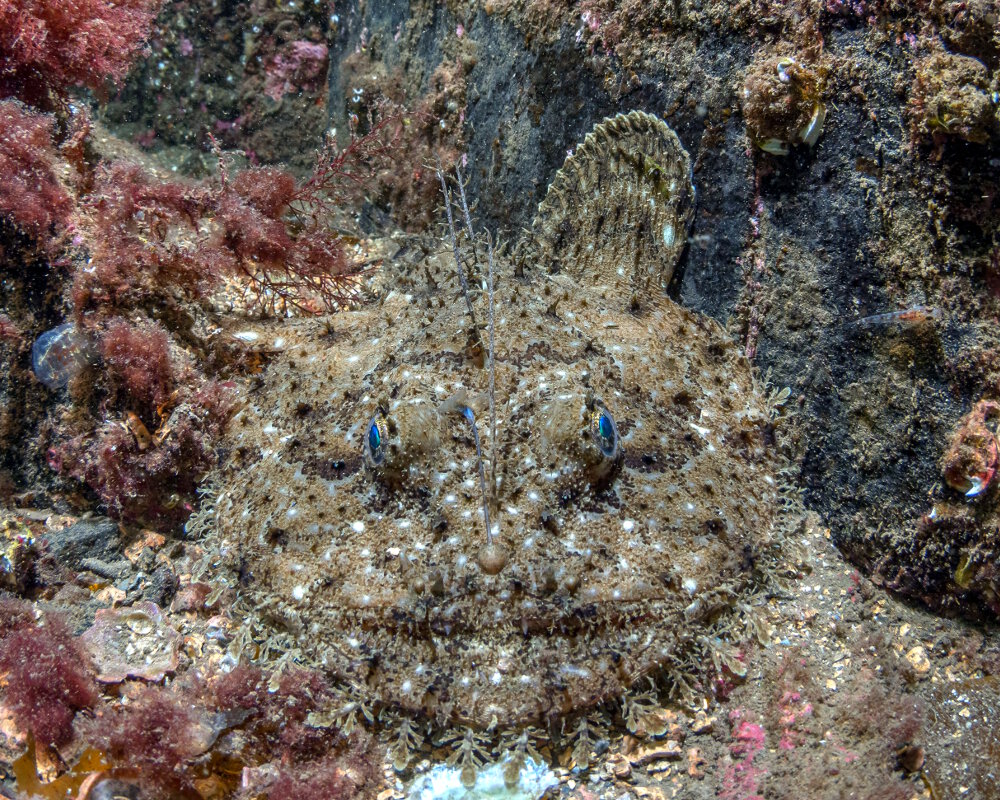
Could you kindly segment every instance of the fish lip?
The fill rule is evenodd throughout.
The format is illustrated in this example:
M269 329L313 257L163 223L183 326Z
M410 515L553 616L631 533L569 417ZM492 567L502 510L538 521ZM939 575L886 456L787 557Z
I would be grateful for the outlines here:
M421 634L427 639L468 639L517 637L522 638L561 636L598 636L601 631L616 630L637 625L651 624L665 604L677 599L668 594L661 593L627 600L614 599L568 604L539 603L528 612L512 610L499 621L492 616L459 613L447 619L440 613L444 605L453 603L459 598L448 598L435 608L423 606L413 612L390 606L357 609L362 613L354 619L357 626L384 634ZM496 609L496 604L484 599L483 609Z

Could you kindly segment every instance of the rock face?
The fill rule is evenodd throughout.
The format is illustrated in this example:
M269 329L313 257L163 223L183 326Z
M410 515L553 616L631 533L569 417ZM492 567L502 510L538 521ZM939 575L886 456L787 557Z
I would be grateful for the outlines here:
M123 557L119 526L115 521L107 518L96 517L82 520L71 526L47 537L47 545L49 550L57 560L70 567L77 569L85 569L87 560L94 559L110 562L120 561Z
M577 154L553 183L561 197L562 239L546 238L549 201L518 253L550 252L544 261L495 259L495 375L489 375L487 293L473 288L468 308L450 255L396 263L388 295L376 306L339 315L326 327L310 321L282 327L285 350L231 424L215 508L216 533L271 648L295 650L297 659L326 666L371 706L434 721L440 726L513 727L580 716L604 700L618 698L645 675L690 676L695 659L729 659L747 621L747 599L769 579L778 532L778 484L772 421L745 357L716 322L678 306L656 284L674 265L662 262L666 219L682 238L691 203L688 158L670 128L653 116L634 114L602 122ZM472 287L487 281L485 245L464 244ZM625 211L612 197L646 210L637 227L610 224ZM587 188L573 176L592 172L603 177ZM485 533L483 482L493 531ZM622 156L611 170L605 145ZM491 422L490 385L494 385L496 428ZM591 261L579 264L570 253L588 253Z

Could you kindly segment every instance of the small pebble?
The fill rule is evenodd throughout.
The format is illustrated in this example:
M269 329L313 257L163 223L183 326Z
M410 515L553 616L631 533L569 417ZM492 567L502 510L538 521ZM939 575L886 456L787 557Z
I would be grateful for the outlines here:
M666 759L675 760L681 758L682 754L682 748L678 741L672 740L671 740L641 748L629 756L632 766L638 766L648 764L652 762Z
M688 748L687 754L688 768L687 772L689 776L700 779L704 777L705 773L700 767L706 763L702 756L701 749L696 747Z
M694 719L690 724L692 732L697 735L705 734L711 732L715 718L707 715L705 711L698 711Z
M613 776L620 780L628 780L631 775L631 765L628 759L620 754L613 754L608 759L608 765Z
M926 675L932 668L924 647L917 645L907 652L905 657L910 664L917 675Z

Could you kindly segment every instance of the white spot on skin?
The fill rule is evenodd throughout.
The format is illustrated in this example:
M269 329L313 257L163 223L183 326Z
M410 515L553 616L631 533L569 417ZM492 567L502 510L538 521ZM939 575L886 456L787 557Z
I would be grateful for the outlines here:
M351 525L352 530L357 533L362 533L365 529L365 524L361 521L353 521Z
M634 529L635 525L634 521L628 519L622 522L622 527L625 532L630 532Z
M670 221L664 224L662 232L664 244L667 248L673 245L675 238L675 232L673 224Z
M297 585L292 589L292 596L294 600L300 602L304 599L306 592L305 586Z
M690 423L690 427L694 430L703 438L707 438L708 434L711 432L710 429L700 426L694 423Z
M692 577L688 577L683 579L682 586L689 594L693 595L697 591L698 585L696 580Z

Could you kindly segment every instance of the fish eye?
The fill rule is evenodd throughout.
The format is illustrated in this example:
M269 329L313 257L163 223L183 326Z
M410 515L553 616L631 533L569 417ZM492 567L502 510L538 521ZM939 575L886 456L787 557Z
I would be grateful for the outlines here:
M380 466L385 459L388 446L388 424L384 413L380 408L374 415L368 425L365 443L365 451L366 457L373 466Z
M615 460L620 453L618 429L610 412L600 401L593 401L590 416L589 425L592 435L602 454L606 459Z
M617 427L609 411L599 403L591 414L590 425L592 433L602 453L606 458L613 459L618 455L619 439Z
M382 483L399 487L405 484L415 486L426 480L430 467L441 444L441 421L436 407L427 401L395 406L390 414L385 404L377 405L373 415L362 430L363 459L377 480Z

